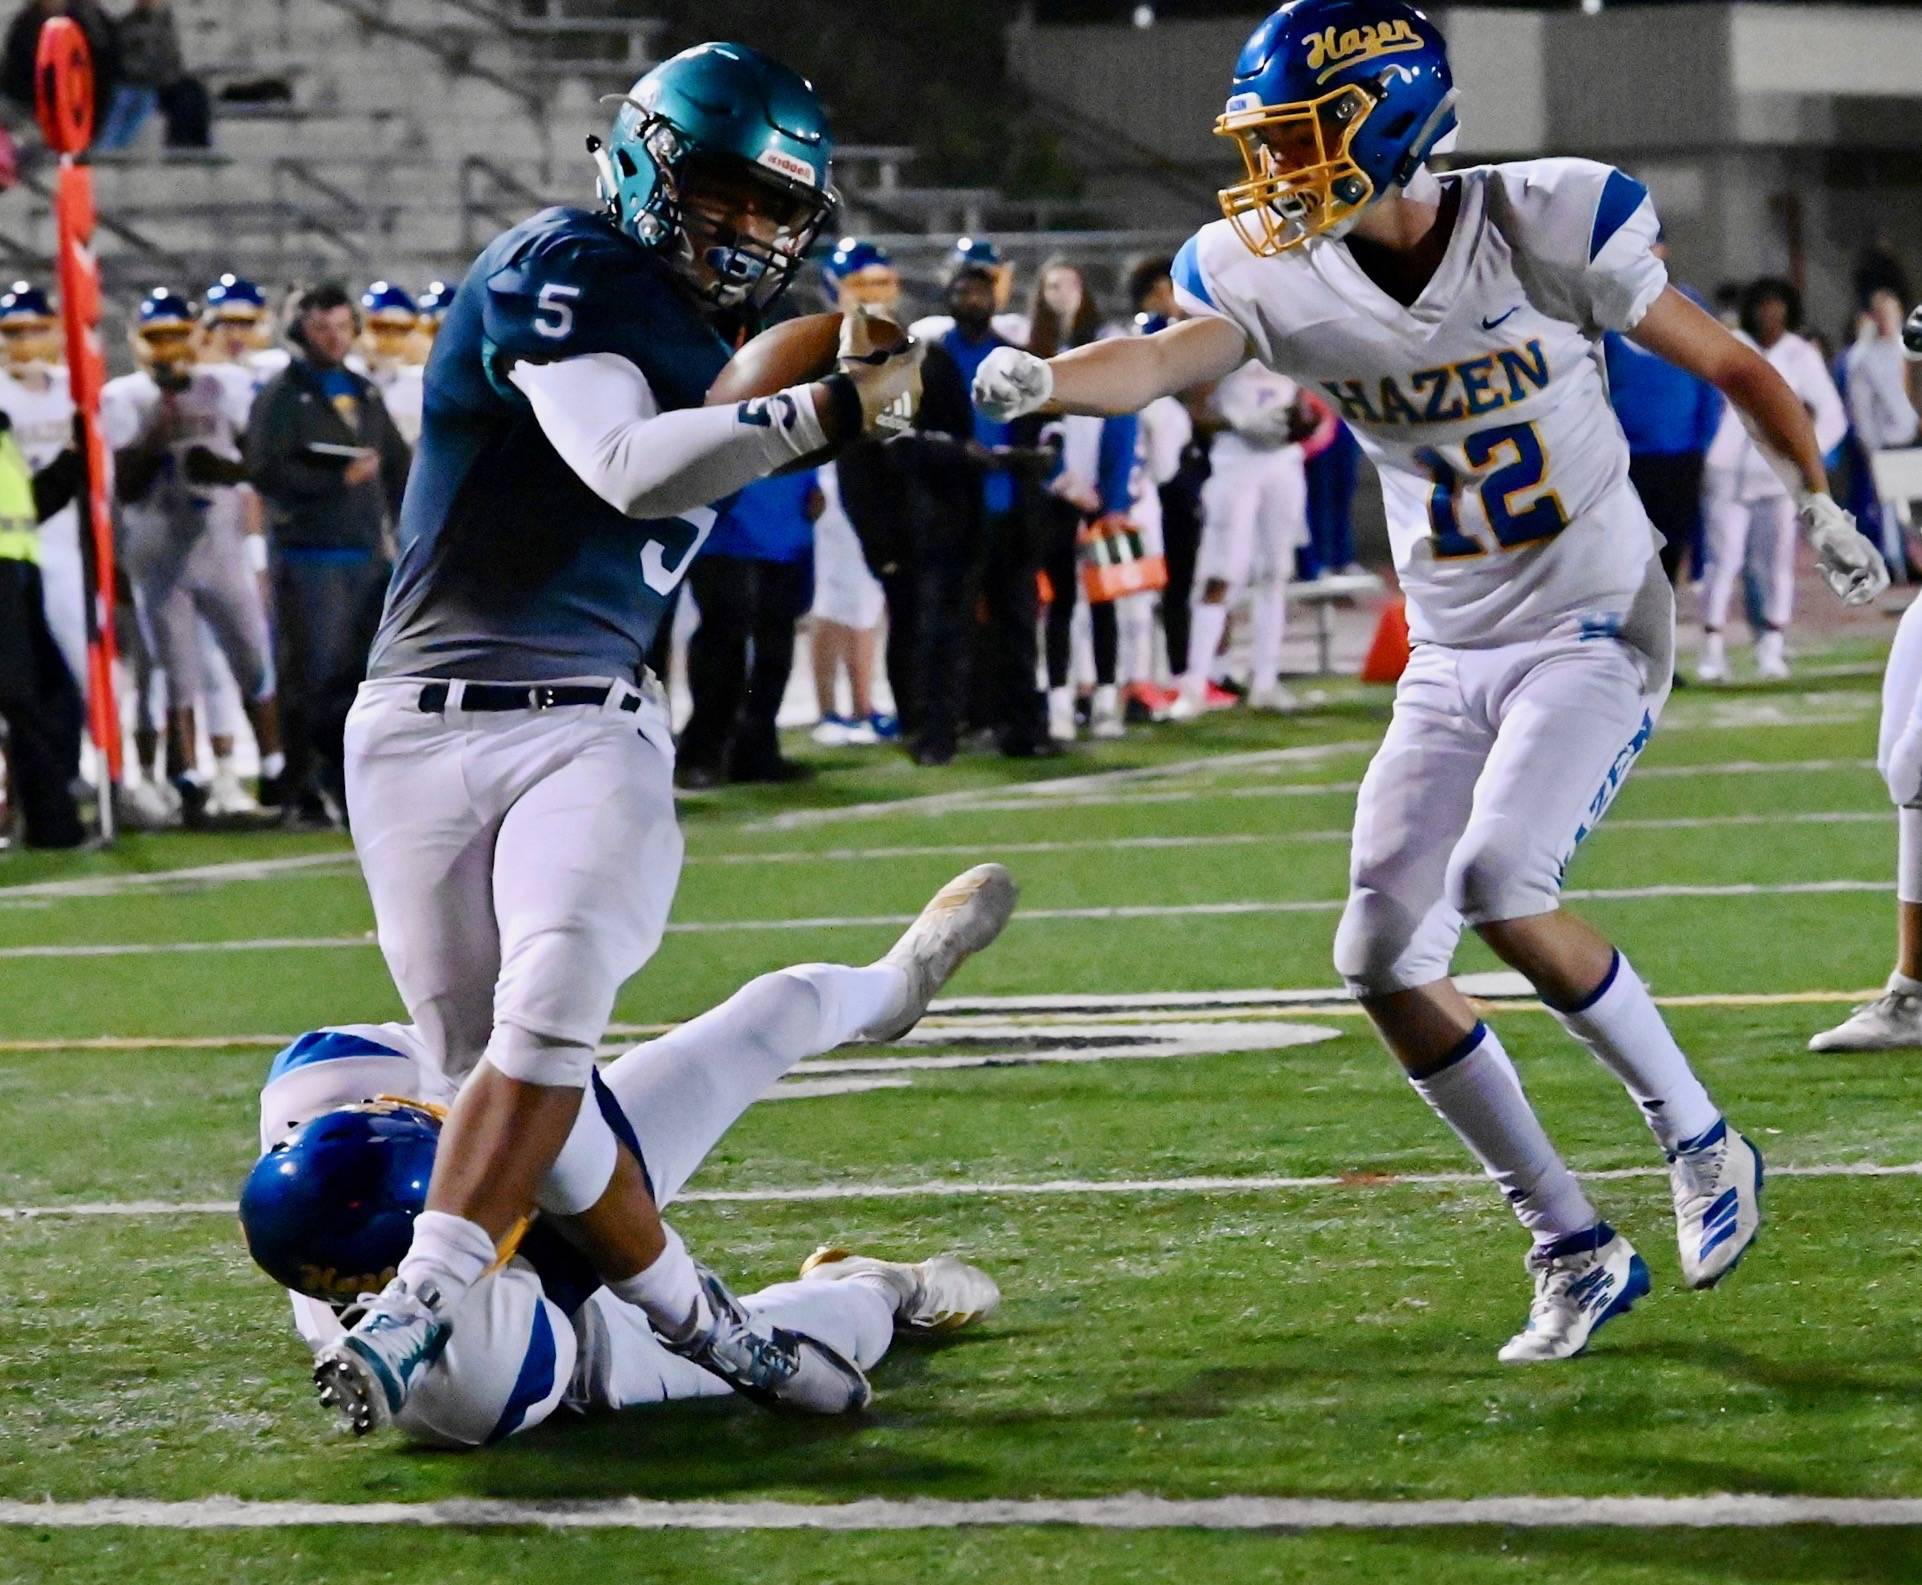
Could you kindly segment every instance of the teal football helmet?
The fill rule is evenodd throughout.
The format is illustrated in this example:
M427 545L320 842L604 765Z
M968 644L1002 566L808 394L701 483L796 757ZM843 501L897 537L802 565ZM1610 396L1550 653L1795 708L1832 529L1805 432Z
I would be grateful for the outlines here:
M615 224L649 249L657 250L715 306L764 308L785 290L836 207L830 179L831 142L824 108L806 78L746 45L708 42L683 51L644 75L626 95L613 98L621 106L607 139L590 138L587 146L597 165L599 194ZM689 202L705 178L739 192L744 179L754 182L759 212L774 217L778 230L766 241Z

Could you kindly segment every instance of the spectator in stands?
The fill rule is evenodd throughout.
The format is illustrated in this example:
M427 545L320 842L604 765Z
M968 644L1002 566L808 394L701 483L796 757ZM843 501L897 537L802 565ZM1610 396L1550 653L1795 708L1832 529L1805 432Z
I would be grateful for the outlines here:
M1860 449L1859 462L1866 465L1876 452L1916 445L1919 425L1912 381L1912 366L1905 356L1901 335L1904 317L1903 300L1887 287L1878 287L1871 292L1853 344L1844 352L1841 366L1843 391L1854 435ZM1898 582L1906 577L1908 560L1902 534L1910 510L1905 500L1879 500L1880 546Z
M390 564L388 522L400 507L411 456L371 381L344 366L357 334L357 314L345 288L331 282L304 292L288 334L296 353L287 368L264 385L253 406L246 450L252 481L266 503L290 810L296 819L329 824L345 812L342 747L345 724L378 622Z
M1647 351L1628 337L1611 331L1603 339L1610 396L1630 449L1630 477L1649 517L1665 539L1660 558L1672 585L1699 576L1703 565L1702 495L1704 460L1721 419L1723 400L1714 387ZM1652 251L1666 262L1668 247L1660 236Z
M96 145L103 150L127 148L138 135L157 106L162 112L166 129L165 141L168 148L209 148L211 141L211 102L205 85L186 72L171 0L134 0L133 8L118 20L121 79L115 90L106 124L96 135Z
M676 781L686 789L704 789L728 780L740 782L788 782L810 773L781 754L775 725L792 667L796 624L810 607L813 578L812 524L822 511L823 498L812 471L764 478L743 488L720 515L706 546L690 568L688 585L699 608L699 623L687 647L687 675L694 708L678 743Z
M95 108L94 123L96 130L105 127L120 75L117 33L113 21L96 0L27 0L10 23L0 55L0 94L15 103L30 120L35 108L36 60L40 33L47 19L67 15L79 24L91 49Z
M1010 309L1015 281L1015 270L1012 262L1005 259L999 246L990 239L964 236L958 239L949 257L948 280L963 267L971 266L986 272L993 289L992 329L1010 345L1026 346L1030 329L1028 315ZM910 327L912 333L922 341L932 343L954 329L955 320L950 312L941 312L915 321Z
M83 710L80 694L47 625L40 582L38 527L74 499L80 483L78 460L70 449L36 472L30 469L11 432L10 420L0 411L0 721L6 725L13 791L24 817L26 840L29 846L67 848L81 845L86 837L71 789L79 770Z

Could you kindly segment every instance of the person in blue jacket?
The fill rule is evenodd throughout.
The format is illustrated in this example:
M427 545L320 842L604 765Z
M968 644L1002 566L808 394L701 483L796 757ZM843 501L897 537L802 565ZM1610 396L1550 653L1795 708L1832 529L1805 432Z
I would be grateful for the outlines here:
M1603 339L1610 396L1630 450L1630 478L1649 516L1666 541L1660 556L1671 583L1699 576L1703 553L1702 485L1704 458L1720 420L1723 400L1714 387L1645 350L1628 337L1611 331ZM1666 262L1668 250L1665 240L1658 239L1651 250ZM1682 288L1699 303L1703 300Z

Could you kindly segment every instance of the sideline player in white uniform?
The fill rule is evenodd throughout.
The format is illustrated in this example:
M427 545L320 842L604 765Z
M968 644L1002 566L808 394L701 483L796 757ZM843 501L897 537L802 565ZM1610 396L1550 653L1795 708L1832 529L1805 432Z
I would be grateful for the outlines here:
M1175 717L1189 720L1205 712L1207 691L1232 603L1246 591L1250 598L1251 671L1248 704L1256 710L1286 711L1296 703L1278 681L1286 618L1286 588L1292 577L1296 549L1309 541L1304 443L1320 424L1332 430L1332 416L1293 381L1253 359L1218 383L1211 404L1225 426L1216 436L1210 452L1210 475L1202 490L1203 530L1197 557L1188 673L1183 679Z
M1415 647L1387 734L1359 792L1349 898L1335 944L1336 965L1421 1094L1481 1161L1533 1237L1534 1300L1526 1328L1500 1351L1505 1362L1577 1355L1593 1329L1647 1290L1646 1265L1598 1213L1547 1139L1498 1040L1447 975L1464 921L1532 982L1565 1029L1625 1083L1669 1159L1684 1281L1705 1288L1728 1272L1760 1226L1761 1161L1708 1096L1625 957L1557 904L1565 864L1607 807L1652 731L1670 685L1673 613L1651 526L1627 479L1627 448L1604 393L1596 341L1613 328L1719 387L1796 474L1800 519L1837 594L1859 604L1887 585L1881 558L1830 496L1808 413L1767 362L1667 285L1645 189L1603 164L1556 159L1469 169L1437 180L1423 166L1455 129L1454 92L1441 35L1401 0L1296 0L1261 24L1242 51L1220 133L1240 143L1248 178L1222 194L1225 215L1184 246L1173 273L1189 321L1149 338L1101 342L1046 363L1007 349L978 372L975 401L996 418L1039 409L1115 412L1227 374L1251 356L1330 395L1378 467Z
M0 296L0 342L4 343L4 365L0 365L0 409L10 417L14 436L29 467L38 471L74 444L74 407L61 354L60 323L46 294L22 280ZM86 596L78 503L70 503L39 526L40 566L44 604L49 627L83 697L87 690Z
M421 1209L440 1124L455 1090L414 1026L344 1025L303 1035L276 1056L261 1096L260 1159L241 1194L241 1223L254 1258L290 1292L296 1329L316 1352L343 1335L342 1312L382 1285L406 1251L408 1226ZM642 1310L608 1291L564 1233L567 1199L552 1192L583 1163L573 1159L543 1187L544 1212L507 1257L463 1298L445 1347L424 1371L394 1424L412 1440L449 1447L479 1447L539 1424L557 1408L604 1409L727 1394L733 1386L660 1342ZM622 1151L644 1170L658 1204L666 1207L740 1115L798 1061L860 1038L862 1013L892 969L815 963L761 975L720 1006L599 1069L581 1104L594 1115L571 1134L562 1154L611 1164ZM824 1246L802 1266L801 1277L738 1300L757 1324L809 1336L866 1372L880 1360L896 1333L941 1334L990 1314L1000 1299L992 1278L949 1254L910 1264L871 1259Z
M837 372L765 398L705 406L738 334L789 284L832 207L826 115L805 79L745 46L716 43L685 50L640 79L596 153L599 209L552 207L505 231L482 251L455 293L428 364L425 416L398 526L399 553L379 633L346 730L347 800L384 955L412 1019L449 1073L469 1075L445 1126L426 1205L395 1279L315 1364L323 1399L361 1432L401 1410L421 1365L443 1346L457 1309L562 1152L618 992L660 942L681 862L666 706L644 663L664 608L713 526L715 503L753 480L876 429L918 399L919 346L871 353L857 321ZM592 1252L599 1272L689 1358L817 1413L848 1407L846 1361L756 1332L663 1225L638 1168L592 1185L581 1206L607 1205ZM857 1024L884 1034L918 1019L928 981L999 929L1014 901L1007 872L988 866L957 886L903 953L901 976Z
M131 336L140 370L107 382L102 399L104 428L115 457L115 483L127 536L126 562L141 622L155 660L167 675L169 779L190 824L207 813L211 790L197 763L196 707L202 691L200 623L211 627L237 683L262 756L263 779L272 780L284 769L264 602L244 545L246 468L240 451L254 392L243 372L229 365L196 362L196 314L184 298L161 287L142 298Z
M419 443L424 396L424 367L416 358L420 317L415 300L400 286L383 280L373 282L361 296L361 359L397 428L411 449Z
M1704 643L1696 674L1704 682L1722 682L1729 676L1724 634L1735 589L1745 566L1751 569L1757 585L1760 624L1754 638L1757 675L1776 681L1789 677L1784 634L1793 614L1796 507L1787 487L1733 409L1725 408L1704 463L1704 507L1708 560L1703 597ZM1800 321L1799 294L1785 281L1763 278L1744 291L1740 314L1744 337L1754 343L1810 413L1818 444L1825 456L1841 443L1849 425L1846 411L1819 349L1793 330Z
M1894 639L1883 682L1877 763L1896 808L1898 823L1897 880L1897 954L1883 995L1853 1010L1842 1024L1813 1036L1808 1047L1816 1051L1864 1051L1922 1048L1922 600L1915 600L1906 609ZM1901 334L1902 354L1912 363L1922 362L1922 307L1911 312Z

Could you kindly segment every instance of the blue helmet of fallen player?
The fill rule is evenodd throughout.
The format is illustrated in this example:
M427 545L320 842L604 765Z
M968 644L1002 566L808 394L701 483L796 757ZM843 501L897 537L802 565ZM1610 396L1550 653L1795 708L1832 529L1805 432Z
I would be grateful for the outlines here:
M1319 236L1343 234L1370 202L1407 183L1430 156L1446 150L1457 128L1454 87L1444 40L1427 16L1402 0L1292 0L1264 20L1243 47L1216 134L1238 142L1247 178L1220 191L1221 209L1249 249L1261 257L1279 254Z
M235 321L253 323L265 317L268 311L265 296L257 284L232 272L225 272L203 293L202 314L210 322Z
M240 1220L249 1252L257 1264L282 1287L339 1306L384 1288L410 1244L414 1221L424 1208L440 1130L438 1110L419 1103L384 1097L327 1112L301 1125L262 1156L249 1173L240 1195Z
M768 306L791 282L836 205L830 182L831 141L824 108L808 80L757 50L735 43L706 43L683 51L644 75L624 97L608 138L588 140L599 173L598 190L614 222L648 248L659 250L704 299L718 306Z

